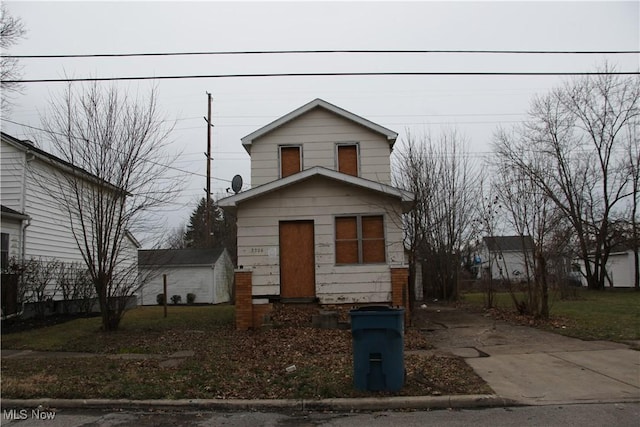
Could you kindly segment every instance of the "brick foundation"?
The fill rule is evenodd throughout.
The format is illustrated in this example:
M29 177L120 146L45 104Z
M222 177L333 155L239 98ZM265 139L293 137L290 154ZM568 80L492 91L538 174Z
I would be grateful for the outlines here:
M411 317L410 314L409 289L408 287L409 269L405 267L401 268L391 268L392 304L394 306L399 306L405 308L405 325L409 325Z
M269 303L270 304L253 304L252 307L253 311L252 318L252 327L255 329L261 328L266 322L265 321L266 316L270 315L273 310L273 304Z
M253 326L253 315L252 292L252 271L236 271L235 274L235 310L236 330L247 330Z
M252 271L239 270L235 272L236 290L235 302L236 329L241 330L256 329L262 327L266 316L273 311L273 304L253 304L252 295ZM390 268L391 274L392 306L404 307L405 311L405 325L409 325L410 317L409 291L408 286L409 269L405 267L401 268Z

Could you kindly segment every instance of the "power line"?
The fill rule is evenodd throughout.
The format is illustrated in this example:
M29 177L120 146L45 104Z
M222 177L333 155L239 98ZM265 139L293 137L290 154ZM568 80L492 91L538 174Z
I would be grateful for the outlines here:
M87 54L53 54L31 55L0 55L3 58L30 59L97 58L140 57L185 56L210 56L233 55L272 55L295 54L493 54L538 55L602 55L639 54L639 50L613 50L609 51L603 50L487 50L443 50L439 49L423 50L367 50L358 49L354 50L281 50L259 51L208 51L186 52L158 52L136 53L109 53Z
M168 165L161 164L153 160L145 159L146 162L160 166L183 173L188 175L192 175L206 178L206 175ZM45 132L51 132L42 128L37 127L17 122L4 118L1 120L3 120L16 125L33 129ZM211 176L211 179L224 182L231 183L231 180ZM61 136L68 136L60 133L54 132L54 133Z
M36 79L10 80L2 80L1 83L43 83L120 81L161 80L220 78L248 78L271 77L313 77L358 76L586 76L609 75L640 75L640 71L626 71L604 72L595 71L589 72L580 71L576 72L321 72L299 73L260 73L238 74L172 75L164 76L136 76L114 77L74 78Z

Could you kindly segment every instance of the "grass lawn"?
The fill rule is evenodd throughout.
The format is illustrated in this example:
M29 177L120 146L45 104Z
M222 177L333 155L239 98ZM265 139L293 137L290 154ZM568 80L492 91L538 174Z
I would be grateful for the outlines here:
M583 339L596 340L611 340L615 341L640 340L640 292L624 289L608 289L604 291L592 291L580 288L577 299L567 300L552 297L550 302L551 322L540 324L545 328L551 329L555 332ZM508 293L497 293L495 297L496 307L507 310L513 310L512 300ZM463 301L477 307L482 307L484 297L482 293L466 293Z
M4 398L117 398L140 399L239 398L324 398L381 395L353 390L351 334L349 330L323 330L304 327L282 327L258 331L236 331L233 327L233 306L169 306L169 317L163 318L163 307L139 307L127 313L120 330L114 333L99 332L100 318L79 319L49 327L2 336L2 348L90 352L98 355L78 358L3 358L2 363L2 392ZM405 354L406 386L397 395L426 395L491 393L490 389L460 358L423 354ZM405 335L405 350L426 349L430 347L418 330L408 329ZM171 358L171 353L187 350L193 353L187 357ZM131 353L153 354L153 357L136 358ZM285 368L296 365L296 372L288 373ZM178 363L167 365L167 360Z

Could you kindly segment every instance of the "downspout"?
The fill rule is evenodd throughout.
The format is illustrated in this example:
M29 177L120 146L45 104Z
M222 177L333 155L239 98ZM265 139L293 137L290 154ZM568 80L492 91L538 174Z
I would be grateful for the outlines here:
M25 160L22 175L22 184L21 213L25 215L27 190L26 181L28 164L36 157L28 149L25 153ZM20 256L23 263L26 258L26 230L31 224L31 217L27 215L27 220L22 220L21 231L21 241ZM22 316L24 312L25 303L24 299L21 303L21 310L13 314L6 316L2 316L2 320Z
M24 165L22 173L22 193L20 210L22 214L27 215L26 225L24 221L23 221L21 233L21 259L24 263L26 256L26 228L31 225L31 217L26 214L27 183L27 170L30 162L34 160L35 156L28 149L25 153L25 158Z

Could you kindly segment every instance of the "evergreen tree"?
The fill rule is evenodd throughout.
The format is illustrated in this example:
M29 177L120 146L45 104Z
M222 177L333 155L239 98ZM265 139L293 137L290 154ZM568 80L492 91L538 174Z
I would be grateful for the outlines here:
M234 262L236 258L236 238L237 234L236 221L235 217L222 209L212 200L210 200L210 206L209 219L211 226L211 233L207 233L206 208L204 196L194 211L191 215L185 234L185 240L187 248L213 248L222 246L227 249Z

